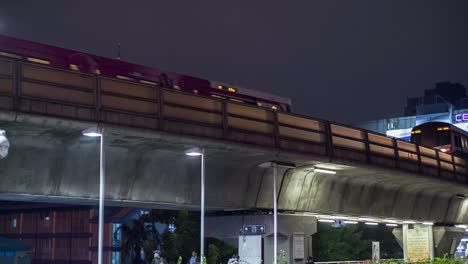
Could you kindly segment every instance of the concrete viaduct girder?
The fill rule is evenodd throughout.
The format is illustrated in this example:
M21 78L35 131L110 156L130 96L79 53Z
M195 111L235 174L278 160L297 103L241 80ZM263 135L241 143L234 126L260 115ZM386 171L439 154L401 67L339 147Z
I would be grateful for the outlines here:
M296 163L299 167L289 170L281 169L278 177L279 209L286 211L313 212L333 214L360 215L432 221L450 223L468 223L466 208L468 204L455 195L468 193L468 188L458 184L417 174L337 160L331 163L322 156L281 152L255 146L201 138L173 135L163 132L108 126L106 142L106 164L107 169L106 198L108 205L151 207L155 208L196 209L199 204L199 160L184 155L184 150L194 146L200 146L206 148L207 184L206 205L210 210L227 209L272 209L272 169L259 168L258 164L271 160L283 160ZM83 122L29 115L13 115L3 112L0 116L0 128L5 129L11 143L10 155L5 159L0 160L0 199L95 204L98 196L98 165L99 151L97 141L81 136L81 131L93 124ZM318 164L327 165L338 172L334 175L312 172L311 167Z

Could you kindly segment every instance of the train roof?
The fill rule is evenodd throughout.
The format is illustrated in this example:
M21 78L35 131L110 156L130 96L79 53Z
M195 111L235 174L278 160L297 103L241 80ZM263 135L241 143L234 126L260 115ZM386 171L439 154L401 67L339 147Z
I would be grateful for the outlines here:
M171 78L177 79L181 78L190 78L194 80L196 79L203 81L225 85L227 85L221 82L212 81L202 78L178 73L161 69L123 61L118 59L100 56L75 50L67 49L56 46L26 40L0 34L0 47L8 49L4 51L7 52L20 48L32 53L31 55L40 58L41 52L43 55L56 56L62 58L63 60L77 54L81 54L89 56L96 60L102 66L124 69L130 69L137 70L139 71L134 73L142 72L148 75L157 76L162 73L166 74ZM292 102L290 98L285 97L265 92L232 85L231 87L235 87L239 94L246 95L275 102L286 104L290 106ZM14 49L8 50L9 47ZM132 78L136 76L128 76Z
M450 123L435 121L433 122L427 122L413 127L412 131L417 129L421 129L425 127L441 127L443 126L447 127L447 126L451 128L449 129L463 134L468 134L466 131Z

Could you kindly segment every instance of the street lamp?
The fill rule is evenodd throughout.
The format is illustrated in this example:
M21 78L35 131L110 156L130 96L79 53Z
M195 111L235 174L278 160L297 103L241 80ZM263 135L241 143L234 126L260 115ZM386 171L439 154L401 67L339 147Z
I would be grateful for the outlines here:
M104 128L92 127L82 131L83 136L94 137L100 137L100 172L99 195L99 220L98 229L99 227L98 236L98 264L103 264L103 239L104 217L104 202L105 180L105 163L104 140Z
M188 150L184 153L188 156L200 156L201 166L200 180L201 184L201 212L200 219L201 217L200 224L200 262L204 264L204 251L204 228L205 206L205 166L204 153L204 149L198 148L193 148Z
M10 144L6 136L6 132L4 130L0 130L0 159L1 159L5 158L8 154L9 149L10 145Z
M277 175L277 167L282 167L291 169L296 168L295 164L294 163L275 161L271 161L269 162L263 163L258 166L261 168L273 168L273 222L274 228L273 232L274 238L273 260L273 264L277 264L277 229L278 225L277 214L278 216L277 207L277 185L276 181Z

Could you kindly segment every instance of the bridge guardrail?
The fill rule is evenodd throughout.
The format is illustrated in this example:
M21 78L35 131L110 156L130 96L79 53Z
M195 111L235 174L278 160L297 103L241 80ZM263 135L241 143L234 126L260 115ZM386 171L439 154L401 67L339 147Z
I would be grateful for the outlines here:
M125 79L109 78L81 73L77 71L57 69L41 65L1 59L0 64L0 109L80 120L109 123L134 127L228 140L327 156L331 159L342 159L356 161L430 175L468 184L467 160L434 149L416 145L379 134L297 114L281 112L212 97L208 97L167 88L162 88L150 83L142 83Z

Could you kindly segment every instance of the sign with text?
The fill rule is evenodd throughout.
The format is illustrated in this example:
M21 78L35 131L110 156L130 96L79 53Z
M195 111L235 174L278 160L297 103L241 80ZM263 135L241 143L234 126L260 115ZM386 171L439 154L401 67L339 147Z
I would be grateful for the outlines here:
M409 261L413 262L422 260L426 260L431 258L430 243L430 230L429 226L417 225L409 225L407 231L406 239L407 245L407 257Z
M372 261L376 261L380 260L380 242L377 242L373 241L372 244Z
M304 237L304 233L294 233L293 236L293 258L296 260L301 260L305 258L305 254L304 243L305 242Z
M243 228L243 234L246 235L254 235L265 234L266 225L244 225Z
M468 113L460 113L455 115L454 116L454 121L457 122L464 122L468 121Z

